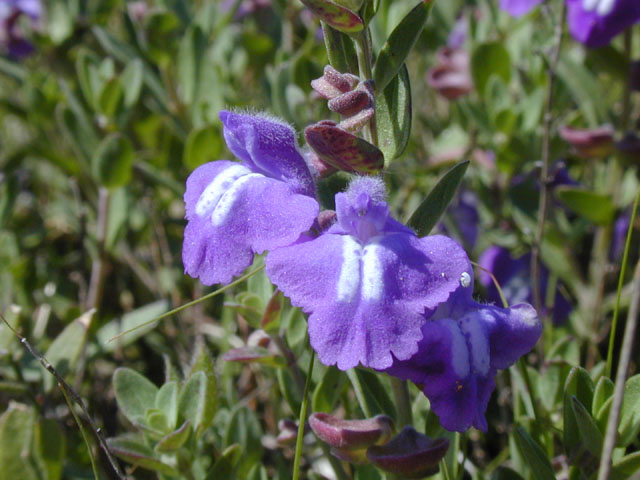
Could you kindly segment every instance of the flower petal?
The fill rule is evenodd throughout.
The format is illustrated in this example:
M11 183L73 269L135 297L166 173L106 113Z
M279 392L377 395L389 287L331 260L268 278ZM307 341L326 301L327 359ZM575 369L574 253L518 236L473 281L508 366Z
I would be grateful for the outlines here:
M227 283L235 276L241 274L252 262L253 254L292 243L312 225L318 213L318 203L308 196L295 193L289 184L254 173L240 163L221 161L204 165L195 170L187 181L187 190L185 194L187 224L183 249L183 259L186 273L199 278L204 284Z
M601 0L594 9L586 9L583 0L567 0L567 20L570 32L576 40L592 48L602 47L610 43L613 38L630 26L640 20L640 3L636 0L614 0L611 6L612 1L607 1L605 9L601 8L605 3Z
M280 120L265 114L252 115L222 111L219 115L224 125L223 134L229 149L253 171L289 183L295 192L313 197L315 196L315 188L311 174L303 158L297 148L295 133L292 127Z
M311 313L309 320L309 332L311 343L323 363L345 370L360 364L382 370L392 365L392 354L399 359L407 359L416 352L426 309L432 309L448 298L450 293L458 287L461 274L471 268L465 253L456 242L444 236L432 236L419 239L414 235L403 232L376 237L364 246L352 236L327 233L311 241L278 249L269 253L266 260L267 272L272 281L291 299L292 303Z
M500 0L500 8L506 11L513 16L521 16L526 14L530 11L536 6L545 0Z

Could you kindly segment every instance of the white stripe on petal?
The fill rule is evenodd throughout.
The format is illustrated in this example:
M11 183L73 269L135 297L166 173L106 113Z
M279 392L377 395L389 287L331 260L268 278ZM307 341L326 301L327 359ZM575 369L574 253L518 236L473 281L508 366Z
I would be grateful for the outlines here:
M360 283L360 268L361 246L359 242L349 235L342 236L342 264L337 285L337 293L338 301L343 302L350 302L355 298L358 292Z
M583 0L582 2L582 6L583 10L588 11L586 12L592 11L595 9L598 4L599 0Z
M616 0L600 0L597 7L596 12L599 16L605 16L609 14L612 10L616 2Z
M250 173L249 169L242 165L239 164L231 166L220 172L204 190L200 196L195 207L195 212L198 216L203 217L209 214L216 206L223 195L232 185L240 177Z
M363 255L362 282L362 298L365 300L379 300L382 296L384 289L384 271L383 264L380 257L384 247L378 244L373 243L368 245L364 248Z
M451 361L455 374L460 378L464 378L468 376L470 369L470 363L468 347L464 336L460 329L458 323L451 319L448 318L439 320L447 327L451 334L451 352L452 356Z
M480 321L473 313L465 316L459 320L460 329L466 337L467 342L470 349L471 359L474 369L474 373L478 373L485 376L489 373L490 361L490 351L486 332L484 330Z
M261 178L265 176L255 173L249 173L235 180L222 196L215 207L211 216L212 224L215 226L220 226L225 222L233 206L245 184L256 178Z

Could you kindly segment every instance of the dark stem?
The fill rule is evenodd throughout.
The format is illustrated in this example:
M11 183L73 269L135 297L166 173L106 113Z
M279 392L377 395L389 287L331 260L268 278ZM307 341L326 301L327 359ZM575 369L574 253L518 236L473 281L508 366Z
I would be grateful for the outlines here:
M566 6L563 1L561 16L555 27L555 46L548 65L548 75L549 79L547 84L543 122L543 132L541 158L542 164L540 175L540 194L538 212L538 220L535 239L532 249L531 262L530 266L532 290L534 305L540 316L542 316L542 298L540 288L540 250L544 233L544 226L546 221L548 208L548 191L551 156L550 152L551 130L553 117L551 112L553 101L553 94L557 67L562 46L564 26L566 14Z

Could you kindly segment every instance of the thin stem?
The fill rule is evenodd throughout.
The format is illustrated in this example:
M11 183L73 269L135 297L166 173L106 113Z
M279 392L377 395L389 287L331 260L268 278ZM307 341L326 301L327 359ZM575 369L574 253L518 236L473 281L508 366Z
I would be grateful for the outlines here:
M562 46L564 26L566 14L566 6L563 1L561 16L555 27L555 46L549 63L548 72L549 79L546 90L543 123L544 127L543 132L541 157L542 161L542 166L540 174L540 194L538 212L538 220L534 244L533 245L530 265L532 290L534 305L540 316L542 315L542 296L540 290L540 267L539 258L548 208L548 192L551 157L550 147L551 141L551 133L553 96L557 67Z
M98 258L93 263L86 305L86 309L97 308L101 300L102 296L107 259L106 256L105 244L107 233L109 210L110 195L108 190L104 187L100 187L99 191L97 228L96 237L98 249Z
M617 289L616 300L609 337L609 341L607 353L606 366L604 375L611 378L614 346L621 300L622 292L627 266L633 228L640 200L640 189L638 189L629 222L622 260Z
M400 429L406 425L412 425L412 414L411 401L407 382L396 377L391 377L391 386L398 413L397 419L398 423L398 428Z
M264 265L256 269L239 278L233 282L204 296L194 300L165 313L121 333L109 339L107 343L116 340L124 335L132 332L151 324L180 312L190 307L198 304L222 293L251 277L265 268Z
M311 356L308 369L305 387L300 410L298 431L297 435L295 453L293 471L292 480L298 480L300 472L300 464L302 452L303 442L307 411L308 403L308 393L310 388L311 380L315 357L315 351L311 349Z
M597 480L607 480L610 476L612 455L615 445L621 409L622 408L625 384L632 353L635 334L640 306L640 262L637 263L634 274L632 297L627 319L623 343L618 364L613 398L610 413L608 419Z
M367 26L356 39L356 51L358 60L359 74L362 81L372 80L373 76L372 67L372 49L370 33ZM378 146L377 129L376 131L375 114L368 123L364 131L365 139L375 146ZM378 92L375 93L377 96Z
M123 480L126 478L121 471L104 438L101 430L95 423L89 413L81 397L64 379L55 369L51 363L34 347L27 341L27 339L18 333L5 318L1 313L0 317L4 323L20 341L33 357L37 359L45 369L51 373L56 379L65 397L69 397L75 403L80 407L97 438L109 462L118 478ZM75 418L75 413L72 411Z

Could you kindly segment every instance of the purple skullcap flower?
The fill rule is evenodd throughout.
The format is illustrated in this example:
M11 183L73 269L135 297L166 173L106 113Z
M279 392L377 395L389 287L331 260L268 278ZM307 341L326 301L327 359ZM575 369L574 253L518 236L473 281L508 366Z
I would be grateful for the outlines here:
M481 255L478 262L481 266L493 274L500 285L503 293L509 304L524 302L533 303L533 293L531 287L531 272L530 268L531 254L529 253L514 259L510 254L508 250L497 246L492 246ZM552 319L555 324L559 324L565 321L572 309L571 305L560 291L556 289L552 315ZM487 272L481 271L479 277L480 282L486 289L488 300L497 304L502 304L499 293L493 281ZM540 291L544 295L547 290L549 272L543 264L540 270Z
M316 239L271 251L266 258L266 270L270 279L293 303L309 314L309 334L311 344L324 364L337 366L343 370L359 365L380 369L390 367L394 358L408 359L416 352L426 309L432 309L446 300L459 284L461 275L472 270L470 262L462 248L453 240L437 235L419 238L408 228L391 218L388 206L384 199L384 183L372 177L357 177L346 192L336 194L336 223Z
M575 39L591 48L601 47L607 45L617 35L636 22L640 21L640 3L636 0L565 0L568 8L567 21L570 32ZM500 0L500 7L514 16L519 16L527 13L545 0Z
M229 149L243 162L215 161L198 167L188 178L185 196L187 223L183 248L183 261L186 273L201 280L203 284L227 283L252 263L254 254L293 243L312 226L318 214L319 206L314 197L314 184L309 170L297 149L294 130L284 122L262 114L234 113L222 110L220 117L224 126L223 133Z
M592 48L601 47L609 44L614 37L636 22L640 21L640 2L636 0L566 0L568 9L567 18L570 33L578 41Z
M528 13L535 7L543 2L545 0L500 0L500 8L506 11L511 15L516 17L524 15Z
M447 302L440 305L422 327L423 336L417 353L409 360L395 362L386 372L391 375L410 380L420 386L430 401L432 410L438 415L441 425L448 430L463 432L471 426L486 432L487 423L484 415L492 392L495 387L494 377L498 369L506 369L535 345L542 331L542 327L534 308L528 304L519 304L507 309L477 303L472 299L473 283L471 276L467 275L460 287Z

